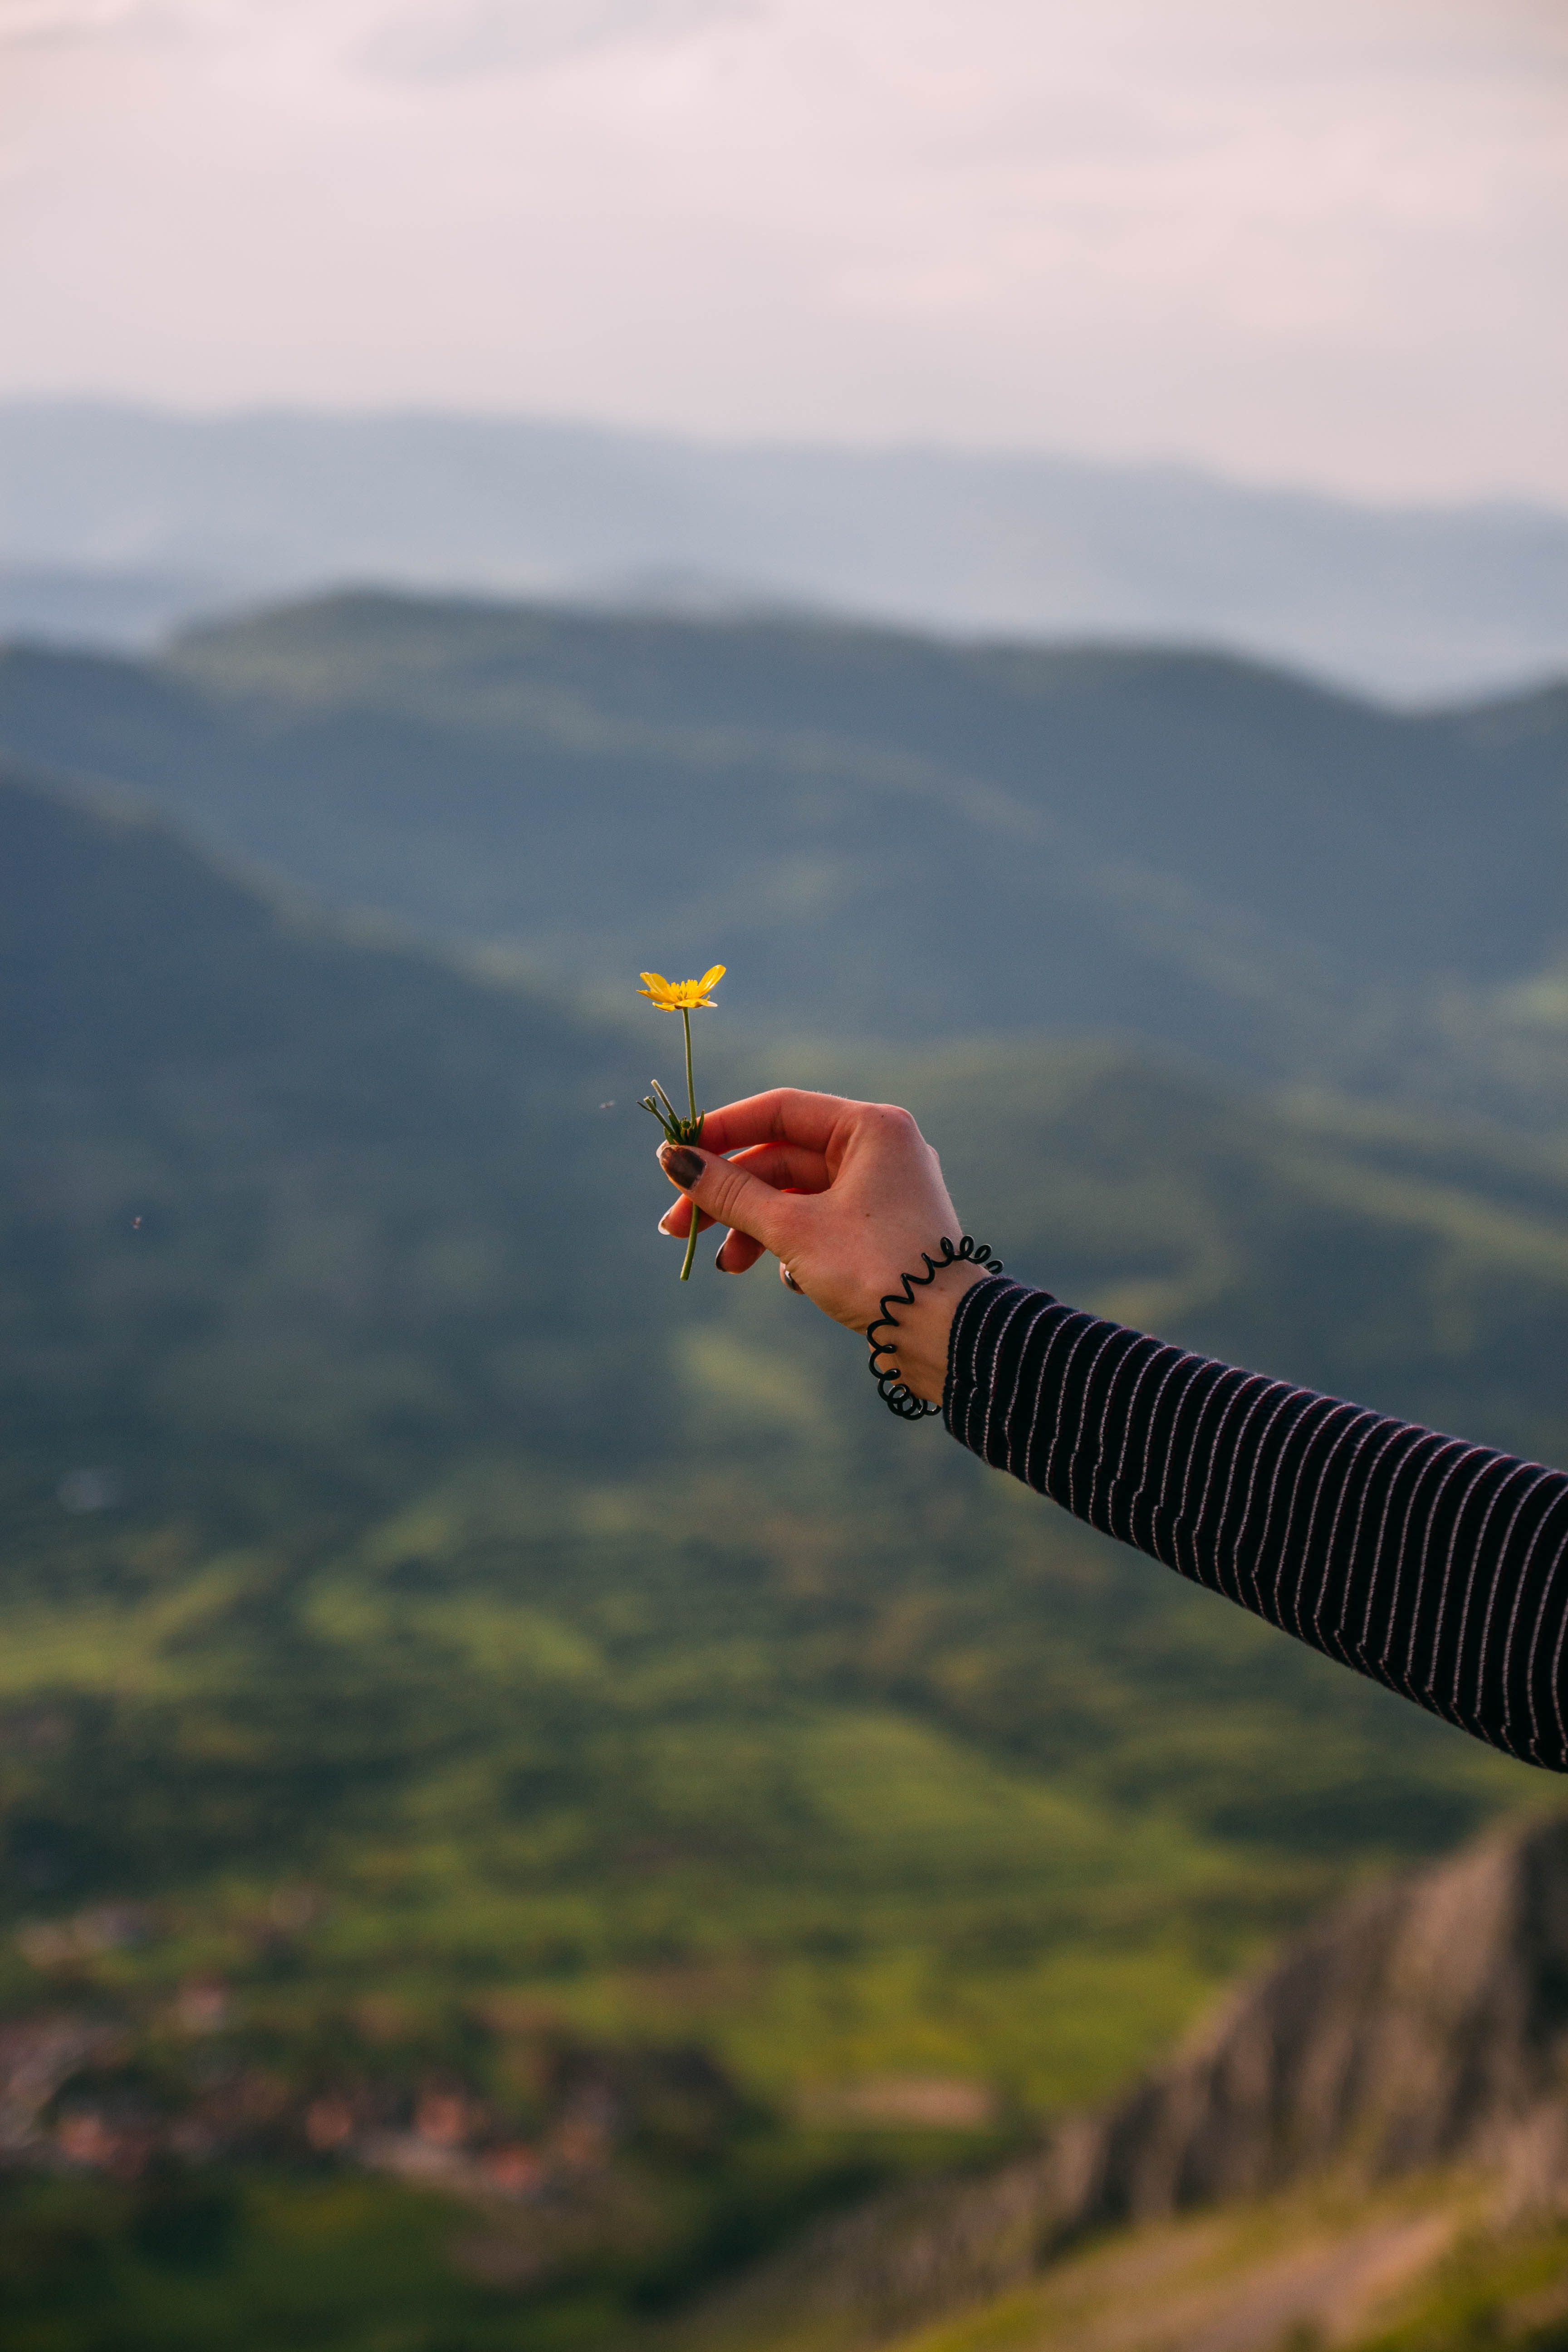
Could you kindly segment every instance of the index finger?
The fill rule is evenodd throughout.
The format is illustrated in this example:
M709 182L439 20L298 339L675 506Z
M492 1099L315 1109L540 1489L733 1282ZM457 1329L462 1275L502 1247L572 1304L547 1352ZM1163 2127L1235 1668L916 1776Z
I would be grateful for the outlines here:
M791 1088L777 1088L706 1113L700 1139L704 1149L723 1154L743 1147L769 1141L792 1143L821 1154L847 1113L860 1107L849 1098Z

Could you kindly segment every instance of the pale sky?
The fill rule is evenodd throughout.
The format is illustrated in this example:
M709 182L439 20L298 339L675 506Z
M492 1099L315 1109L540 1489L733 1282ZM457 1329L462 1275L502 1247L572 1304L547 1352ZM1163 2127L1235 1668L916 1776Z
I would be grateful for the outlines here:
M1519 492L1568 504L1568 0L0 0L0 392L118 394L202 408L262 403L509 410L738 436L947 442L1194 461L1242 476L1395 498Z

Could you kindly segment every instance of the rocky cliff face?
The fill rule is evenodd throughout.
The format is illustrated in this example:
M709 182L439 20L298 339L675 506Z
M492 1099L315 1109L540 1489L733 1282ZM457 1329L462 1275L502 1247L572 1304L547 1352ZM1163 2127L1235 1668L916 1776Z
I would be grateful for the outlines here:
M1063 2135L1058 2149L1062 2227L1136 2219L1276 2189L1342 2163L1380 2179L1440 2162L1467 2162L1515 2176L1523 2193L1561 2178L1568 2186L1568 1819L1554 1819L1486 1840L1442 1866L1382 1886L1345 1906L1292 1945L1271 1969L1247 1985L1194 2043L1106 2116Z
M1511 1827L1432 1869L1396 1879L1352 1899L1294 1942L1164 2066L1108 2111L1067 2121L1038 2153L978 2180L930 2184L884 2199L829 2226L726 2299L714 2332L764 2346L812 2321L823 2345L864 2344L1026 2280L1053 2253L1089 2231L1273 2192L1331 2172L1382 2181L1434 2166L1464 2166L1493 2177L1507 2207L1568 2205L1568 1816Z

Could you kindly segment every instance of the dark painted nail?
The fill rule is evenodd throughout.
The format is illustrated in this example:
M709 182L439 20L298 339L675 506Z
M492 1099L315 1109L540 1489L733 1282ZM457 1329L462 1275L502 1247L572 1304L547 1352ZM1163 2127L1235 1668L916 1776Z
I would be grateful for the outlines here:
M662 1167L670 1179L684 1190L689 1190L700 1181L703 1173L705 1163L702 1156L689 1147L666 1141L658 1150L658 1157Z
M723 1250L728 1238L726 1234L725 1243L721 1243L719 1251L715 1254L714 1265L716 1269L721 1274L728 1275L732 1271L723 1265Z

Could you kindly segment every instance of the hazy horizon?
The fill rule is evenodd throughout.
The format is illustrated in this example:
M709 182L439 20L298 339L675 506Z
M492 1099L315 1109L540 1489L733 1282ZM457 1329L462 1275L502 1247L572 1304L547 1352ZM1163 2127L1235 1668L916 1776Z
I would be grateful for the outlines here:
M142 405L0 403L0 630L75 643L146 646L190 619L342 583L700 611L796 610L831 620L975 636L1196 644L1226 648L1379 696L1441 701L1519 687L1568 668L1568 514L1520 501L1397 507L1251 486L1208 468L943 446L623 433L591 424L416 409L341 412L279 406L192 415Z
M934 1L839 10L816 0L492 0L434 8L413 0L0 0L0 138L10 184L0 289L16 326L0 390L225 407L452 408L730 440L1069 452L1091 462L1193 465L1245 481L1384 501L1568 500L1568 350L1560 290L1568 223L1568 24L1546 0L1293 0L1262 18L1240 0L980 1L960 26Z
M950 432L768 431L745 428L662 426L513 403L400 398L342 400L286 396L186 402L173 396L144 396L48 386L0 394L0 416L32 410L100 411L199 425L279 421L466 424L505 425L739 455L840 455L877 458L909 457L1062 467L1091 474L1192 479L1268 497L1363 513L1402 515L1502 510L1540 514L1568 520L1568 488L1541 494L1504 489L1441 495L1413 491L1379 494L1321 486L1305 474L1250 472L1233 465L1152 446L1145 453L1113 456L1057 441L989 440Z

